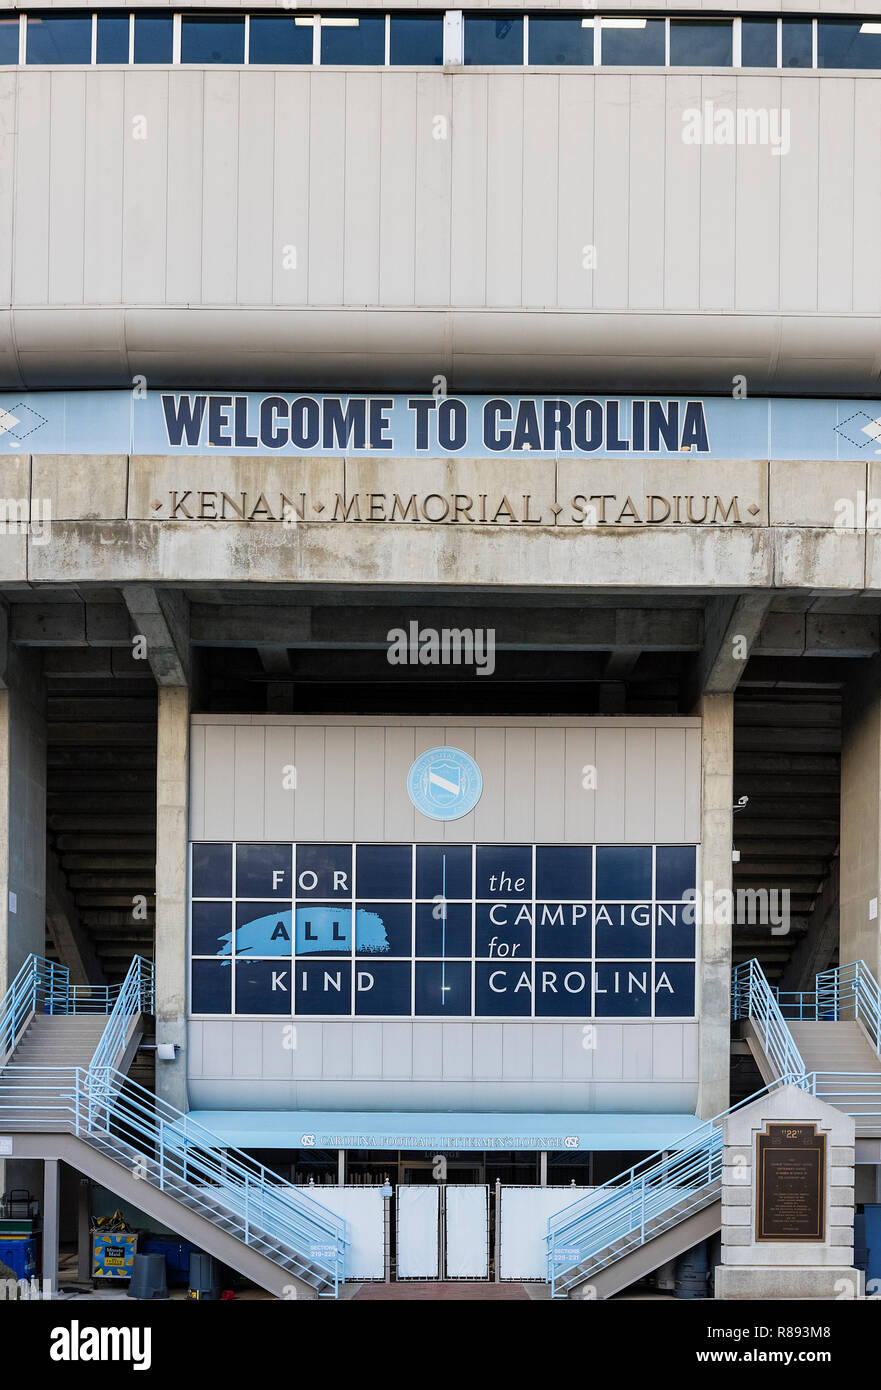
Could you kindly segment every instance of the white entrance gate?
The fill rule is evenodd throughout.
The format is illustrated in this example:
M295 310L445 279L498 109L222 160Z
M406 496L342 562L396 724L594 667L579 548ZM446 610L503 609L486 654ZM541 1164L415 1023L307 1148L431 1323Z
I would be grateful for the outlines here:
M486 1186L430 1184L398 1187L396 1197L396 1270L398 1279L449 1280L465 1279L486 1280L489 1276L489 1192Z

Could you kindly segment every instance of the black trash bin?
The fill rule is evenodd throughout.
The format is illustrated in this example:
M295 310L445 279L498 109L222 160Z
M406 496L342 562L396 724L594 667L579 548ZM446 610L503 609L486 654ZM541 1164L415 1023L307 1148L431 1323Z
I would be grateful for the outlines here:
M220 1297L220 1283L216 1260L211 1256L201 1252L191 1252L189 1264L189 1298L203 1300L218 1301Z
M164 1254L135 1254L133 1261L133 1269L128 1291L129 1297L141 1300L168 1299L166 1275L166 1264Z

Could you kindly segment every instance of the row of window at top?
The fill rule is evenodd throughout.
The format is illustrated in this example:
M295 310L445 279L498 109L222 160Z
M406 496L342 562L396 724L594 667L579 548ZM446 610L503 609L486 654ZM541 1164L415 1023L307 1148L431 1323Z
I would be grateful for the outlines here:
M580 15L469 14L341 14L336 16L260 14L89 13L80 11L15 15L0 20L0 64L202 64L428 66L452 63L518 66L656 66L881 69L881 21L842 19L584 17Z

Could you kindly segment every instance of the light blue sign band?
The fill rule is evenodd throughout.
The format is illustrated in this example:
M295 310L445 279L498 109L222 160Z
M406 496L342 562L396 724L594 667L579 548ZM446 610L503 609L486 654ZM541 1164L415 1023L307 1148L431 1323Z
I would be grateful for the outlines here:
M237 455L259 457L523 457L589 459L654 458L857 460L881 456L881 401L659 397L617 397L361 395L343 396L298 393L150 391L140 398L127 390L9 393L0 395L0 453L79 454Z

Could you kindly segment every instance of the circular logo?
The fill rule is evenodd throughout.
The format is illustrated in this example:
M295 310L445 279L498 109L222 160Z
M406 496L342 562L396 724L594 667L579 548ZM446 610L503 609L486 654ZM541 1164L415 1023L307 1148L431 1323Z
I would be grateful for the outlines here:
M407 784L409 797L416 809L429 818L444 821L457 819L469 813L479 801L482 791L482 777L478 765L468 754L454 747L439 747L427 751L415 760L409 770Z

